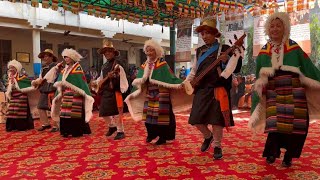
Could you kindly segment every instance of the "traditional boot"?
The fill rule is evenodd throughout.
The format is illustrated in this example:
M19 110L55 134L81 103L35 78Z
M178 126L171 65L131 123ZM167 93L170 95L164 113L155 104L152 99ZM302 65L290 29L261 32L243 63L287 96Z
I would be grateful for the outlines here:
M109 129L107 133L106 132L106 136L110 136L115 132L117 131L117 127L109 127Z
M124 132L118 132L116 136L115 135L114 140L118 140L126 138L125 137L125 136Z

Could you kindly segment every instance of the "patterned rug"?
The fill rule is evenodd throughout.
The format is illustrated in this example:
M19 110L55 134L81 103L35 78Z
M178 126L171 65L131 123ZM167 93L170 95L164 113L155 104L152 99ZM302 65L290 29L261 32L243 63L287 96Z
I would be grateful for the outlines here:
M95 114L90 124L93 134L77 138L63 138L58 133L40 132L33 130L25 132L5 132L5 125L0 123L0 179L128 179L205 179L307 179L320 179L320 146L319 142L320 136L320 123L311 124L301 159L293 159L293 166L289 168L283 168L280 163L283 156L271 165L266 164L265 159L261 157L266 136L262 135L254 137L247 128L247 122L249 118L249 112L235 112L236 126L232 128L230 132L224 132L223 151L223 160L213 160L213 148L204 153L200 153L200 146L203 140L197 130L187 123L188 113L177 115L177 133L176 140L160 146L153 144L156 140L149 144L145 142L146 134L144 124L133 122L127 115L125 120L126 138L119 141L113 141L114 136L107 138L105 134L107 129L104 121ZM35 121L35 125L39 128L39 121Z

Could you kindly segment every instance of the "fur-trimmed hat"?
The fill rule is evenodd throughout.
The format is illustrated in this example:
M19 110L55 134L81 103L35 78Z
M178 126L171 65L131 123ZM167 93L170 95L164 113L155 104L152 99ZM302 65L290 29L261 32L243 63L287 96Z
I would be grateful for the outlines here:
M57 62L58 59L57 58L53 53L54 52L50 49L45 49L43 52L39 53L38 58L42 58L40 59L44 58L44 57L47 53L48 55L53 57L53 62Z
M9 61L7 66L9 70L10 65L11 66L12 66L16 68L18 73L19 72L20 72L22 68L22 64L18 61L14 59L10 61Z
M290 35L291 27L290 22L290 18L288 14L289 13L281 12L276 12L268 17L265 24L265 34L269 36L270 38L270 31L269 33L271 23L273 20L278 19L282 21L284 26L284 36L282 40L282 42L284 42L289 39Z
M71 48L71 49L66 48L66 49L63 50L62 55L64 57L66 56L72 59L73 60L78 62L79 61L83 58L77 51Z
M157 41L151 39L146 41L145 41L143 50L145 51L143 52L146 52L146 48L149 46L155 49L157 57L162 57L164 54L164 50Z
M107 51L111 51L114 52L115 56L119 56L120 54L120 52L114 48L113 43L111 41L105 40L103 42L103 47L97 50L97 51L99 54L103 54Z
M203 18L201 21L200 26L199 26L194 30L199 33L203 31L204 30L208 30L212 32L215 36L216 37L220 37L221 35L221 34L217 28L216 29L217 23L217 21L215 16L210 16Z

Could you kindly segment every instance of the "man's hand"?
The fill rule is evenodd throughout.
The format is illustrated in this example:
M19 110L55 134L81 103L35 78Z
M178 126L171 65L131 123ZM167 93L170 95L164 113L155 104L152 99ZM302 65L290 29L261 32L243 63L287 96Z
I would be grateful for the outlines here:
M219 68L218 66L217 71L220 78L221 76L222 71L220 67Z
M107 74L108 78L113 78L114 76L113 72L108 72L108 76Z
M219 58L220 58L223 63L225 63L229 60L229 56L223 53L224 54L221 54Z
M242 57L243 59L244 55L244 49L241 47L236 47L236 49L234 51L234 55L238 56L238 55Z
M42 83L44 79L39 79L39 80L34 82L35 87L37 87L42 84Z

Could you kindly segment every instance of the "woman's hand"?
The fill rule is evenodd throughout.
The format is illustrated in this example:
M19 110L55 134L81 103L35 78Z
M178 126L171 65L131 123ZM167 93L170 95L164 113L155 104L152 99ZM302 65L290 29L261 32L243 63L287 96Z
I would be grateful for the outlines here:
M63 68L64 66L64 62L63 61L59 63L56 65L58 68Z
M179 89L184 89L184 83L181 83L178 88Z

